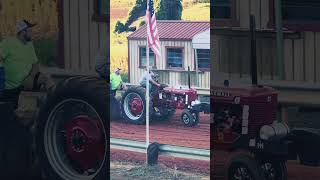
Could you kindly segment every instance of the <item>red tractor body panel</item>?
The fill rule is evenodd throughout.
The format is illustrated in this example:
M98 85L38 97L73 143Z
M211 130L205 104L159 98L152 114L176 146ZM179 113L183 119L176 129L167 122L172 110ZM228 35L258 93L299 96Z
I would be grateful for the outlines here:
M194 89L187 89L171 87L167 87L163 89L163 93L167 95L167 96L169 95L172 97L171 100L167 101L169 102L169 107L171 107L175 109L184 109L186 105L190 105L192 101L198 100L197 99L197 91Z
M188 101L191 102L196 100L197 98L197 92L196 90L191 88L192 89L179 89L172 87L167 87L162 90L166 93L177 95L188 95Z
M215 114L220 113L224 111L231 114L226 115L226 121L230 121L231 117L233 117L241 123L238 126L237 130L232 129L228 130L222 130L218 128L213 131L213 140L215 144L215 148L224 149L229 147L239 138L243 135L247 135L251 140L259 136L260 128L264 125L272 124L275 119L276 121L277 100L277 92L273 88L267 87L258 86L242 87L220 87L216 86L211 88L211 106ZM247 112L248 115L244 115L244 106L248 107Z

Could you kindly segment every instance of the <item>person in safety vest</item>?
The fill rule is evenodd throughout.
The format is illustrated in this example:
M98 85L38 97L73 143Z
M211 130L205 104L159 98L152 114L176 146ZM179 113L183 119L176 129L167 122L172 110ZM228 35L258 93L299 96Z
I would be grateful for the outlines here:
M0 43L0 91L2 91L0 98L0 101L8 102L12 103L16 109L20 93L23 90L34 90L39 89L42 87L49 89L55 85L54 81L50 77L50 76L40 71L40 67L39 63L32 41L32 28L37 24L32 24L26 20L22 20L17 23L16 28L16 36L12 37L5 37Z
M111 94L116 95L116 91L119 90L125 90L126 88L126 87L123 82L121 76L121 70L120 68L116 68L115 72L110 75L111 92Z

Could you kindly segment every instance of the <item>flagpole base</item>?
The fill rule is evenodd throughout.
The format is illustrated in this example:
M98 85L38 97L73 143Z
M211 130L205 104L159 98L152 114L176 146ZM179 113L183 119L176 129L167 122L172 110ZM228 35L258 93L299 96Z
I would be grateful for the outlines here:
M149 166L153 166L158 164L159 147L159 144L156 142L155 142L151 144L150 144L147 149L147 165Z

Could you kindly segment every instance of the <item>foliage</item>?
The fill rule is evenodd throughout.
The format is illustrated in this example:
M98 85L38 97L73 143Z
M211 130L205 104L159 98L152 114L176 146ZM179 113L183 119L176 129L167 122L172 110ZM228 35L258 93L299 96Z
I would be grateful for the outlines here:
M128 83L129 81L128 75L125 71L124 73L121 73L121 77L123 81L123 82Z
M182 5L182 0L156 0L155 3L155 7L156 15L158 20L181 20L183 6ZM146 5L147 1L145 0L136 0L136 4L135 5L131 10L129 14L128 18L124 24L120 22L117 23L114 32L120 33L125 32L131 32L135 30L135 27L131 28L130 27L134 21L145 15L146 8L147 4Z
M139 27L143 26L145 23L145 21L141 21L141 24L140 22Z
M118 20L116 24L114 32L119 33L119 34L126 31L126 29L127 29L125 25Z
M182 12L183 9L182 4L182 0L159 0L156 6L156 13L157 19L162 20L181 20Z

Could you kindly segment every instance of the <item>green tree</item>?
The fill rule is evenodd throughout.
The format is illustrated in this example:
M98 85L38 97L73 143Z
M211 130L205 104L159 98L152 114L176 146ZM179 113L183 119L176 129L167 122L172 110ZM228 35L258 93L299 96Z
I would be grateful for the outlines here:
M182 4L182 0L160 0L157 2L156 9L156 13L157 19L162 20L181 20L182 12L183 8Z
M183 8L182 4L182 0L155 0L155 7L156 15L158 20L181 20L182 12ZM119 21L117 23L115 28L115 32L120 33L124 32L133 31L137 28L133 27L130 28L131 24L139 18L145 15L147 3L147 0L136 0L135 6L130 10L129 16L127 20L124 24Z

